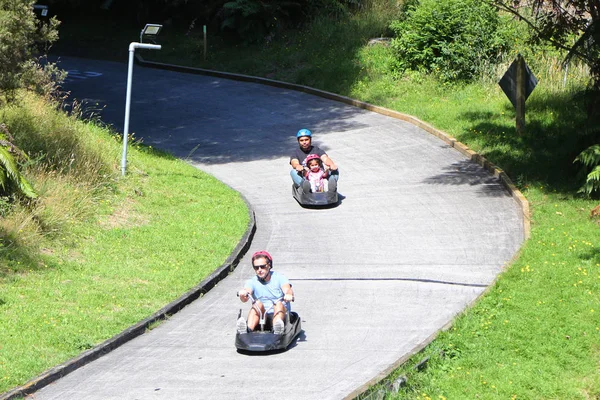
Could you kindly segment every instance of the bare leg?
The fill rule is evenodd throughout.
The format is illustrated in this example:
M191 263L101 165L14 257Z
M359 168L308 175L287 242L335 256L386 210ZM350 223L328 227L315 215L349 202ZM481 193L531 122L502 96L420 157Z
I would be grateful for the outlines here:
M259 308L261 313L264 315L265 311L264 306L260 301L256 301L256 302L250 310L247 321L248 328L251 332L252 331L258 326L260 319L260 315L256 308L257 307Z
M285 320L286 312L284 304L280 302L275 305L274 309L273 324L273 333L277 335L284 334L285 330Z
M274 311L273 324L278 320L282 320L285 324L285 319L287 311L287 310L283 302L279 302L275 304Z

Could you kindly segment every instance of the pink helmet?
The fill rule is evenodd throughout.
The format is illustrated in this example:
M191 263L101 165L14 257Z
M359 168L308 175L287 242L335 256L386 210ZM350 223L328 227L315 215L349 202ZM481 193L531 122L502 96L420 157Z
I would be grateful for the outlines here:
M262 257L266 257L271 265L272 263L272 256L266 251L262 250L255 252L252 256L252 260L260 256Z
M316 154L310 154L306 157L305 161L307 165L308 163L308 162L314 159L321 160L319 156Z

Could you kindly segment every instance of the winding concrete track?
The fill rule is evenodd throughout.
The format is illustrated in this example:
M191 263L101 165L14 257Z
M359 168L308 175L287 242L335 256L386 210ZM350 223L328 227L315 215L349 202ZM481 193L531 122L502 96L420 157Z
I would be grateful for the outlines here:
M255 398L338 399L356 395L400 359L419 347L482 293L517 251L524 237L521 209L498 180L442 141L406 122L299 92L217 78L135 67L131 128L145 142L169 151L213 175L243 194L256 211L257 231L250 251L266 249L273 254L275 269L290 277L298 297L293 307L302 316L304 333L288 352L264 356L250 356L237 353L234 344L235 321L241 305L234 295L252 273L247 254L235 272L207 294L153 330L31 395L36 399L251 399ZM341 167L339 191L344 200L332 209L303 209L292 199L287 154L296 144L294 133L303 126L314 131L315 139ZM102 118L122 129L127 65L65 57L62 66L73 71L68 86L74 97L105 105Z

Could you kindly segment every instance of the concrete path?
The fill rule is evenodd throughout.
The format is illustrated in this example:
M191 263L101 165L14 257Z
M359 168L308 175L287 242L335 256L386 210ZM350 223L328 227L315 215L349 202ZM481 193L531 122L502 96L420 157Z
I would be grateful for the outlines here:
M291 278L296 294L295 310L302 316L304 333L288 352L265 356L250 356L237 353L234 346L235 320L242 305L234 294L252 273L247 255L234 273L206 295L157 328L37 392L32 399L279 399L339 399L357 394L364 385L428 339L483 292L519 248L524 236L520 208L495 178L438 139L405 122L302 93L260 85L137 67L135 71L130 130L149 144L171 151L241 192L256 210L257 231L251 250L267 249L274 257L274 268ZM344 197L339 206L329 209L303 209L292 199L287 155L296 144L295 132L302 127L313 130L316 142L340 165L339 193ZM75 97L106 105L103 118L122 129L127 65L65 57L62 68L75 70L67 86Z

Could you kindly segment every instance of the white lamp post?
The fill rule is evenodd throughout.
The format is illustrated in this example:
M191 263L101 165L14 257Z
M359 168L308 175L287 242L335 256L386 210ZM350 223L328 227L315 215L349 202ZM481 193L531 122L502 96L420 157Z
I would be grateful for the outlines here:
M153 44L147 44L132 42L129 46L129 55L128 70L127 87L125 111L125 115L123 139L123 149L121 167L122 176L124 176L126 171L127 155L127 147L129 128L130 110L131 96L132 78L134 58L135 49L147 49L160 50L162 46ZM143 35L150 35L155 36L160 31L161 25L151 24L148 23L140 35L140 41Z

